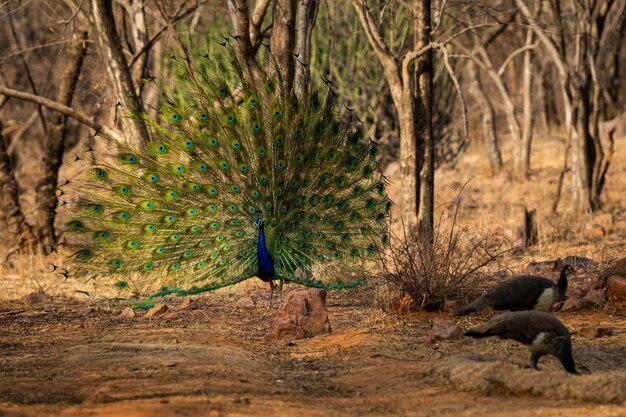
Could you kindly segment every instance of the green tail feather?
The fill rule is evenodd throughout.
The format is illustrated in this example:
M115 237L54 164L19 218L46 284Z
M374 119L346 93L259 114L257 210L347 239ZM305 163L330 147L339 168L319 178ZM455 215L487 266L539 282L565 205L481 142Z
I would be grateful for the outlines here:
M317 265L361 265L365 259L375 258L387 241L387 222L391 204L385 192L386 182L376 161L376 144L363 138L349 113L343 117L337 112L332 91L322 101L311 91L305 100L285 99L280 82L263 73L254 84L245 79L237 61L232 59L231 84L216 71L184 73L176 88L185 102L166 93L157 120L141 113L152 140L143 150L121 145L117 153L100 155L75 184L79 198L77 204L66 204L67 233L72 272L100 288L112 288L121 293L154 297L173 293L189 295L232 285L257 275L256 249L258 233L254 220L260 216L264 220L267 246L275 261L276 279L326 289L349 288L361 282L360 278L326 278L313 272Z

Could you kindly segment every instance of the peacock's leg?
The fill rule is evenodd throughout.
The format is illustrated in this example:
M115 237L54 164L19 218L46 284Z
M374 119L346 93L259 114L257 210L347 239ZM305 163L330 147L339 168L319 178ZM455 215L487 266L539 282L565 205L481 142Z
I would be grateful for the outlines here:
M283 278L280 278L279 284L280 302L281 306L282 306L284 302L283 291L283 285L284 281Z
M270 286L270 287L269 307L270 311L272 308L273 292L274 294L275 286L276 286L273 280L271 278L269 282Z

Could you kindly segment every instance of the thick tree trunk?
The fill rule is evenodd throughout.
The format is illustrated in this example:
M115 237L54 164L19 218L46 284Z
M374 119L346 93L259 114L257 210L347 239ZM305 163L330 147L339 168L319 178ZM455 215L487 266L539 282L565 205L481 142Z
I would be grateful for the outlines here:
M116 27L112 6L112 0L91 0L91 8L94 26L94 31L97 48L103 62L110 85L115 97L125 112L131 113L143 112L142 102L136 94L131 75L124 56L120 39ZM127 143L140 147L149 141L148 134L143 123L139 118L129 117L124 113L121 123Z
M416 81L415 90L416 106L416 124L417 150L421 156L419 170L419 195L417 217L418 227L421 235L429 239L433 237L434 219L434 187L435 153L432 121L433 81L433 54L430 48L416 60ZM431 27L431 0L414 0L414 47L418 50L425 47L430 43Z
M0 238L3 242L0 246L0 264L4 263L10 255L21 248L25 242L31 240L30 229L21 210L19 202L19 188L15 178L11 160L6 150L5 143L1 135L0 136ZM2 131L3 127L0 121L0 134Z
M54 234L55 211L57 204L57 197L56 193L58 173L62 163L65 150L65 135L67 124L67 116L61 113L56 112L51 115L46 145L47 151L44 157L42 169L44 174L36 186L36 198L39 213L37 227L35 231L41 246L54 245L56 240ZM73 43L69 45L66 65L62 75L61 84L58 91L57 102L70 107L87 49L87 32L76 38Z
M317 12L319 5L319 0L298 0L297 9L296 43L295 48L295 54L297 62L295 67L294 90L299 100L305 95L310 77L310 70L309 66L311 45L311 39L313 27L317 16Z
M292 92L295 73L294 53L295 39L296 5L296 0L275 0L273 15L273 21L272 32L270 42L270 48L275 59L279 70L284 94L288 95Z
M411 90L392 93L398 114L400 130L400 160L402 205L404 220L407 225L417 221L419 194L419 177L416 132L416 116L415 101L410 91Z
M470 60L468 66L470 81L469 91L477 102L481 115L481 123L483 134L483 143L492 168L494 170L500 169L503 164L496 131L495 118L495 112L492 104L484 90L479 74L477 66L474 62Z

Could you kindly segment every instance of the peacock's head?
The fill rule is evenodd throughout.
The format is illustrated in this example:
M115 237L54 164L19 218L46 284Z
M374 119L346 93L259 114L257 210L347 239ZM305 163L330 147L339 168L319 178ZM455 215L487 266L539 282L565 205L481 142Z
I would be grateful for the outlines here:
M263 225L263 219L261 218L256 218L255 222L255 226L258 228L261 228Z

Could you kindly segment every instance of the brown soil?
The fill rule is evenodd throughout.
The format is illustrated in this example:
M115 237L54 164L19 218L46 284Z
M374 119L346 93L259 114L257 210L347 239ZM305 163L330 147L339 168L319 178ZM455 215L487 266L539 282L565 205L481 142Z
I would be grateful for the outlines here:
M0 416L164 416L168 415L249 416L417 415L422 416L626 416L625 391L620 389L626 382L626 320L623 312L598 310L558 315L572 331L577 365L590 369L591 375L573 376L566 373L552 357L541 360L542 372L525 368L529 354L523 346L494 340L469 340L443 341L430 346L425 340L431 321L443 314L417 314L402 316L380 312L331 293L328 300L333 334L298 341L265 342L271 316L261 292L253 294L259 302L255 308L235 309L233 293L199 297L200 309L178 311L172 318L116 318L124 305L88 305L76 299L60 298L45 304L28 306L20 302L2 302L0 313ZM585 340L574 331L591 323L613 326L613 336ZM485 318L474 316L459 322L464 328L480 322ZM175 310L179 300L170 300L169 305Z

